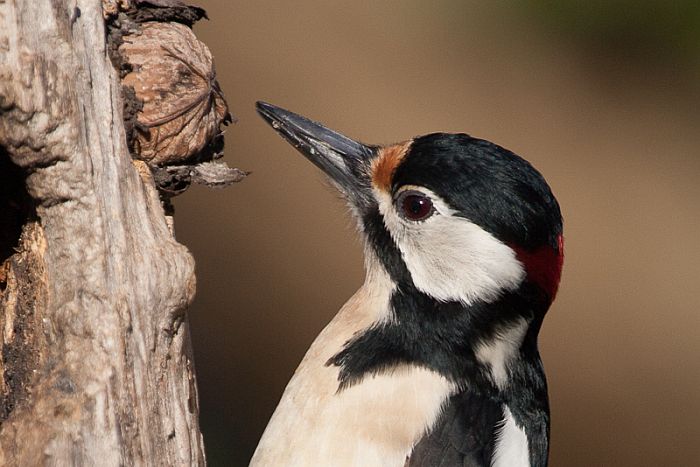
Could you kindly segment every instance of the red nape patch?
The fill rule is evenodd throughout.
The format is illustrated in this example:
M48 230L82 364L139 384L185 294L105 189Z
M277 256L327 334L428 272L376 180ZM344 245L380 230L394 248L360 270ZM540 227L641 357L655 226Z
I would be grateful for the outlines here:
M564 255L564 245L563 236L560 234L557 238L557 249L547 245L539 248L533 251L527 251L518 247L514 247L517 259L523 264L526 271L528 280L542 288L549 296L551 301L555 299L559 284L563 265Z

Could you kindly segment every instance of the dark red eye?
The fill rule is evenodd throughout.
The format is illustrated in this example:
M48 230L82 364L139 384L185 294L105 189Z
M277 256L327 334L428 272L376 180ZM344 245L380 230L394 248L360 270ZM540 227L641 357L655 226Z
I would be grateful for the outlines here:
M430 198L418 192L404 192L399 199L399 208L404 217L413 221L421 221L426 219L432 215L434 211L432 202Z

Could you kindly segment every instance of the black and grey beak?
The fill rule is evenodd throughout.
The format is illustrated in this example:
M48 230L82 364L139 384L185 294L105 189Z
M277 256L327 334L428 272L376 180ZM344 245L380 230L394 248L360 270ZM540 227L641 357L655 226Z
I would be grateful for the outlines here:
M297 114L264 102L257 102L256 107L259 114L283 137L308 159L322 170L334 183L349 200L359 208L366 206L371 202L372 197L369 177L370 163L376 148L362 144L306 118Z

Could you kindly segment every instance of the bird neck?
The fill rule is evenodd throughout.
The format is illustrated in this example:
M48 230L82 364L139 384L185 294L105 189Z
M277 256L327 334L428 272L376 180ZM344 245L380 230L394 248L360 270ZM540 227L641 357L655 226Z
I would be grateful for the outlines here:
M514 312L526 309L524 298L503 296L498 303L475 305L436 302L405 283L397 283L377 261L369 265L367 281L315 340L289 384L264 434L251 465L273 465L295 461L300 465L328 465L342 459L353 465L403 465L407 457L429 433L441 434L440 427L450 425L449 413L459 418L468 438L482 440L495 452L505 444L495 436L511 420L516 424L516 440L524 430L528 441L521 443L531 459L546 459L547 434L546 387L536 347L536 337L539 325L532 312ZM507 384L498 385L493 376L494 362L502 362ZM542 466L543 462L529 462L533 466ZM482 417L480 424L473 420L477 415ZM347 439L358 439L357 443L348 443ZM494 322L496 316L508 317Z
M361 225L364 233L367 276L366 285L371 285L375 277L384 277L381 288L388 280L391 292L383 316L347 343L328 363L339 367L340 389L356 383L369 374L376 374L402 364L410 364L433 370L458 386L495 394L503 393L508 386L519 383L512 376L512 369L518 361L527 366L541 368L537 345L537 337L543 319L553 297L552 290L542 289L541 274L527 275L516 289L503 289L497 299L492 300L492 294L482 299L476 298L468 303L460 300L447 301L438 299L416 286L401 251L387 229L378 210L374 208L363 215ZM528 264L541 264L533 258Z
M504 393L507 387L522 383L512 371L519 366L541 368L537 345L537 336L547 304L541 300L537 288L524 283L518 290L506 293L494 302L479 302L468 304L457 302L440 302L417 290L412 284L400 283L395 288L389 300L389 318L378 321L346 343L343 349L331 358L327 364L339 366L340 389L356 383L366 376L384 371L403 364L410 364L430 369L445 377L459 387L467 387L494 395Z

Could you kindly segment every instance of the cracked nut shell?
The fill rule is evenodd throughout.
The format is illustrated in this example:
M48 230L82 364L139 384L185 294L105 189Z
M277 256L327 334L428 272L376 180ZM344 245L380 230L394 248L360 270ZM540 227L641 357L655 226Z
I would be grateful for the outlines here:
M141 24L139 32L125 36L119 51L133 69L122 79L122 85L134 88L136 98L144 105L138 114L133 137L132 150L135 157L154 165L168 165L181 163L198 156L211 140L221 133L221 126L231 121L227 105L216 79L212 56L206 45L199 41L188 26L177 23L147 22Z

